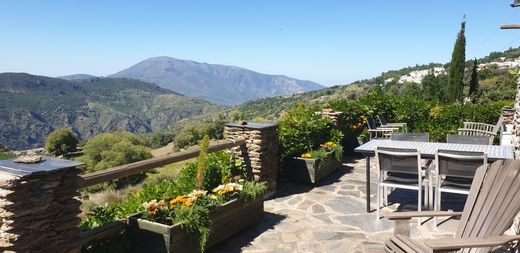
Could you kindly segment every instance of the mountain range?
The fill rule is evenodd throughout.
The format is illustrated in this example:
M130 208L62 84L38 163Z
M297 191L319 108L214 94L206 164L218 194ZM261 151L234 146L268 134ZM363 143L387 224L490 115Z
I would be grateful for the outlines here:
M242 68L231 66L203 63L187 60L182 60L169 57L154 57L143 61L126 69L107 77L124 78L131 78L154 83L161 87L175 91L187 96L201 98L216 103L226 105L236 105L251 100L268 97L295 94L323 88L325 87L315 82L300 80L281 75L271 75L263 74Z
M166 128L181 119L221 109L221 107L201 99L191 98L144 81L122 78L90 78L71 81L22 73L0 73L0 143L10 149L24 149L42 146L47 135L56 128L69 127L82 139L101 133L117 129L121 129L139 133L148 132Z

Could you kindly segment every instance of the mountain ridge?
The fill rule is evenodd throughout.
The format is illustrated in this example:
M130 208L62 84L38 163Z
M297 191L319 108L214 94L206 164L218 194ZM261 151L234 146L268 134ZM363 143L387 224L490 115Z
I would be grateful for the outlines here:
M176 91L187 96L202 98L217 103L227 105L234 105L251 100L267 97L294 94L324 88L324 86L311 81L294 79L283 75L272 75L264 74L243 68L235 66L217 64L203 63L190 60L178 59L166 56L150 57L124 70L108 76L109 77L123 77L137 79L154 83L162 87Z
M57 78L33 75L25 73L0 73L0 130L0 143L11 149L24 149L42 146L44 140L49 133L57 128L64 127L70 128L81 138L88 138L100 133L120 129L141 133L164 129L181 119L191 116L202 114L222 108L204 100L190 98L160 87L154 84L132 79L98 78L69 81Z

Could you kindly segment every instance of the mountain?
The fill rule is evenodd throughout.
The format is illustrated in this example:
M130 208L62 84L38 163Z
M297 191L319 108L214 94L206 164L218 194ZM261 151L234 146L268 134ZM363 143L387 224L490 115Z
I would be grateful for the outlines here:
M81 80L85 79L96 78L97 76L86 74L74 74L72 75L62 76L56 78L72 81L75 80Z
M326 105L330 102L343 99L354 100L375 89L380 89L387 94L402 97L406 96L406 89L412 87L420 87L425 71L435 70L437 76L445 75L444 70L448 68L448 64L432 63L428 64L417 65L396 70L390 70L370 79L361 80L345 85L340 85L292 95L263 98L246 102L233 107L229 107L219 111L183 119L175 124L175 128L180 128L205 122L217 121L225 118L233 121L242 120L255 120L275 122L289 108L299 103ZM510 70L520 67L520 48L512 48L502 52L493 52L478 60L479 64L478 79L480 96L481 100L494 101L504 100L513 101L517 93L516 86L516 77ZM465 82L469 83L473 60L468 60L466 64L466 73Z
M299 80L280 75L268 75L237 67L231 66L202 63L186 60L181 60L169 57L154 57L143 61L129 68L109 76L118 78L123 77L137 79L149 82L155 83L161 87L176 91L187 96L202 98L217 103L227 105L234 105L255 99L276 96L295 94L318 89L325 88L316 82Z
M23 149L41 146L49 133L57 128L64 127L70 127L82 139L90 137L99 133L119 129L142 133L166 128L180 119L221 109L221 107L200 99L189 98L178 93L158 87L157 85L137 80L118 78L92 78L81 80L70 81L42 76L37 76L24 73L0 73L0 143L10 149Z

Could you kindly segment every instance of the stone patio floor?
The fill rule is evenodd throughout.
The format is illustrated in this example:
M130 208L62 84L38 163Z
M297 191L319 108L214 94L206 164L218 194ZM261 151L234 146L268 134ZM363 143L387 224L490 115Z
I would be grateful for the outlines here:
M371 179L372 213L366 213L365 191L365 159L361 157L345 157L343 167L324 179L315 186L300 183L284 181L279 182L277 195L265 202L265 214L260 223L214 247L209 251L213 253L228 252L249 252L253 253L276 252L334 252L373 253L384 252L383 244L386 239L393 234L394 223L386 219L377 220L375 212L375 187L376 173L374 168L371 169ZM412 220L411 232L413 237L422 237L439 238L453 235L458 224L458 220L448 220L440 224L436 230L431 227L431 220L424 220L420 226L418 220ZM396 190L389 196L389 206L382 209L383 213L398 210L416 210L417 193L413 191L401 190ZM449 209L458 210L462 209L465 198L459 197L450 198L449 203L443 204Z

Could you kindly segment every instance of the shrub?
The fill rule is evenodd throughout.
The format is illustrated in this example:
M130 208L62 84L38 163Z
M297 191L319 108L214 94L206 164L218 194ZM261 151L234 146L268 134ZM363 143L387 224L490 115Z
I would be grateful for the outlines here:
M84 155L81 159L86 165L86 172L92 172L104 169L118 166L138 161L147 159L152 157L149 149L145 147L146 143L145 139L129 132L119 131L114 131L116 132L104 133L96 136L88 140L84 147ZM112 187L119 188L131 184L135 184L143 180L146 175L142 172L141 174L119 179L107 184ZM105 185L103 186L97 186L101 189L108 187Z
M60 128L50 133L45 142L45 150L50 154L56 156L65 155L76 150L78 144L78 140L75 134L70 129L66 128Z
M14 158L15 156L15 155L2 145L0 145L0 160L4 160Z
M303 153L319 148L319 145L331 140L331 131L333 127L331 119L327 117L322 117L320 108L316 106L307 106L302 103L288 110L285 115L283 115L279 122L279 135L280 157L282 161L289 157L299 156Z
M406 98L402 99L395 97L382 94L372 93L363 97L356 101L344 100L329 103L331 108L344 113L345 127L342 129L345 135L345 140L351 141L344 147L352 147L352 139L361 135L366 131L366 126L363 121L365 117L375 117L378 115L383 115L391 122L406 122L409 132L428 132L432 141L442 142L446 140L446 135L450 133L456 133L457 129L463 127L463 122L468 121L480 122L492 124L496 123L500 115L502 106L512 105L512 101L504 101L476 104L463 104L459 103L451 104L444 104L436 102L427 102L423 100L411 98Z

